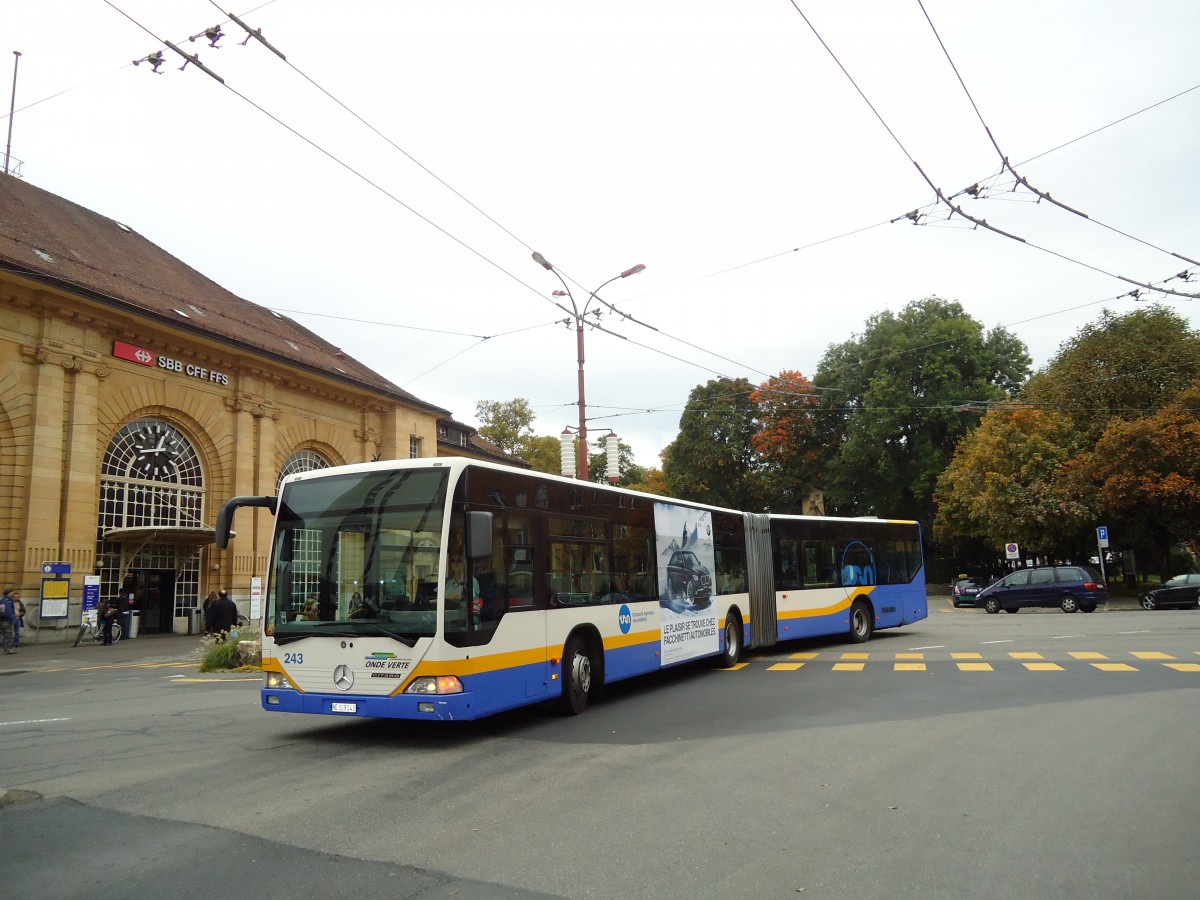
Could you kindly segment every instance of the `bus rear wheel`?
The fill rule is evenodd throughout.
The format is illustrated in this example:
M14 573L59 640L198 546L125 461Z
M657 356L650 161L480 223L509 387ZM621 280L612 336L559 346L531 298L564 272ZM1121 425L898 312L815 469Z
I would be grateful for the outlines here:
M560 708L563 713L569 715L578 715L585 710L592 688L593 666L586 642L577 634L568 639L562 662L563 693L560 699Z
M714 659L718 668L731 668L739 662L743 647L743 625L739 615L732 611L727 616L724 632L725 638L725 646L723 651Z
M851 640L855 643L867 642L873 633L874 627L874 617L871 609L866 602L859 600L853 603L850 612L850 627L849 632Z

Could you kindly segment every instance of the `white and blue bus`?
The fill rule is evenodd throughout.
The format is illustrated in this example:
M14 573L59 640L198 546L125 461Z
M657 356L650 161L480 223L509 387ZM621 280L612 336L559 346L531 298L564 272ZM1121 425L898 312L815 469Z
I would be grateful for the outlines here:
M576 714L608 683L707 657L723 668L737 666L745 648L771 647L782 640L841 634L854 643L868 640L874 630L910 624L927 616L920 532L916 521L745 513L471 460L446 458L364 463L294 474L284 480L278 497L236 497L224 505L217 522L217 544L225 548L238 507L268 507L276 516L264 604L262 706L269 711L413 719L471 719L551 699Z

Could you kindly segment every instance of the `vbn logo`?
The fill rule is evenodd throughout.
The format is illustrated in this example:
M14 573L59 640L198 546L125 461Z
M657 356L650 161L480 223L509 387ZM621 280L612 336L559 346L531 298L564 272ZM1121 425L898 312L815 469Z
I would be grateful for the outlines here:
M618 616L619 626L622 633L627 634L630 632L632 624L632 617L630 609L627 605L622 605L619 611Z

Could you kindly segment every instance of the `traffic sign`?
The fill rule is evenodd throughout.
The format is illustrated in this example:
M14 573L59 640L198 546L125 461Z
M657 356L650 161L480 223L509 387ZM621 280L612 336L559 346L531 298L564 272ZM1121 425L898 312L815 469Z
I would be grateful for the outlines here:
M42 565L42 573L45 575L67 575L71 574L71 564L66 562L44 562Z
M1096 530L1098 542L1098 546L1103 549L1109 547L1109 538L1107 526L1099 526Z
M1006 559L1009 560L1020 560L1020 553L1018 544L1014 542L1010 542L1005 545Z

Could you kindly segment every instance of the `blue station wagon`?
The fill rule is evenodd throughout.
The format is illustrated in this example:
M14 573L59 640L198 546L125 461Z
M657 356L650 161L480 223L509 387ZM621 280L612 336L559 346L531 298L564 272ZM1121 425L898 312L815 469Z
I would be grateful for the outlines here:
M1096 573L1084 566L1045 566L1017 570L979 592L975 598L975 605L984 609L990 614L998 613L1001 609L1012 614L1024 607L1057 607L1068 613L1079 611L1090 613L1108 600L1106 586Z

